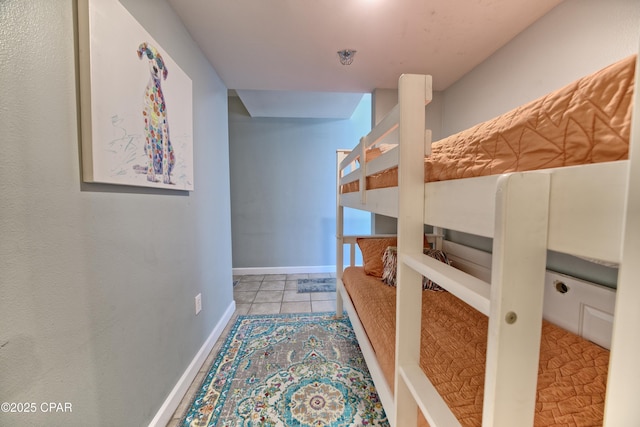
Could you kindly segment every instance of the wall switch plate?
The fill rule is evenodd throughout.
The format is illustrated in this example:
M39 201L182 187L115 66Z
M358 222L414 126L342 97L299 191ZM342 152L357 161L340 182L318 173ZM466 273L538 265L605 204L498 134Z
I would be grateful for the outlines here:
M196 295L195 300L195 313L196 315L199 314L202 309L202 306L201 293L200 293Z

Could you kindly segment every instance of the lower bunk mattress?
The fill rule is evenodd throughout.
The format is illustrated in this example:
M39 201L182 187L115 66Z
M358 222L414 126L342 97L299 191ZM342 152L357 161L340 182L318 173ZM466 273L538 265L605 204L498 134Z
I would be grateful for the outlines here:
M488 318L447 292L424 291L422 302L421 367L463 426L481 426L488 323ZM545 321L543 323L535 418L535 426L601 426L603 421L604 403L609 356L609 351L574 334ZM395 288L386 285L378 278L367 275L362 267L348 267L344 272L342 280L363 325L388 383L392 389L394 383L396 303ZM421 415L419 425L428 426Z
M569 166L621 160L628 158L628 152L636 58L635 54L547 95L495 118L433 143L431 155L425 158L424 167L425 182L430 182ZM397 167L367 177L366 189L373 189L398 186ZM354 181L343 186L341 193L358 191L360 182ZM367 155L368 162L381 154L384 150L374 147Z

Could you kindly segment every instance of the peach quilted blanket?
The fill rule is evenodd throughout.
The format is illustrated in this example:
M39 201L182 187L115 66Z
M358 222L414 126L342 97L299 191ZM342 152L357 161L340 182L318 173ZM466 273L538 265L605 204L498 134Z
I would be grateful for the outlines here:
M424 291L422 305L421 366L427 375L463 426L481 426L488 318L446 292L434 292ZM559 427L563 426L602 426L609 351L545 321L543 324L535 419L535 426ZM369 338L388 383L393 387L394 382L395 312L395 289L384 284L377 278L366 275L361 267L349 267L344 272L343 281ZM421 426L427 425L425 420L421 417Z
M439 181L496 174L620 160L628 157L632 100L636 59L633 55L595 73L580 79L556 91L493 119L433 143L431 155L425 159L425 182ZM397 167L368 177L367 189L397 186ZM343 192L358 191L358 181L343 187Z

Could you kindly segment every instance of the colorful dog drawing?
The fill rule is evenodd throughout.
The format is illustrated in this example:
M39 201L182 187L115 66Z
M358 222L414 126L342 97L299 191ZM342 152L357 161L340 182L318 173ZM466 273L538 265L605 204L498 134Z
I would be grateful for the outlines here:
M145 55L149 61L150 78L144 93L144 106L143 113L146 139L145 148L145 153L148 159L148 165L146 171L148 181L159 182L161 174L163 183L172 185L171 175L175 162L175 157L169 134L169 128L166 105L161 85L160 72L163 80L167 79L168 71L160 53L152 46L143 41L137 51L137 55L141 60Z

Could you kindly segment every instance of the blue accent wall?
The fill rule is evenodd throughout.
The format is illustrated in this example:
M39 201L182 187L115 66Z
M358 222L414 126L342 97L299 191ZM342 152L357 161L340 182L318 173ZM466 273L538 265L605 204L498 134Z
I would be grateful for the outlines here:
M321 266L335 265L336 169L336 149L351 148L371 129L371 97L366 93L350 120L324 119L251 118L238 97L229 97L229 152L230 160L233 268ZM366 234L370 233L370 213L350 210L345 213L345 233Z
M83 183L80 165L79 115L75 34L76 1L66 0L1 0L0 5L0 76L0 147L3 154L0 158L0 402L68 403L73 412L0 413L0 426L147 426L233 302L232 281L227 116L227 89L165 0L127 0L125 7L192 79L195 192ZM195 316L194 296L201 292L203 312Z

